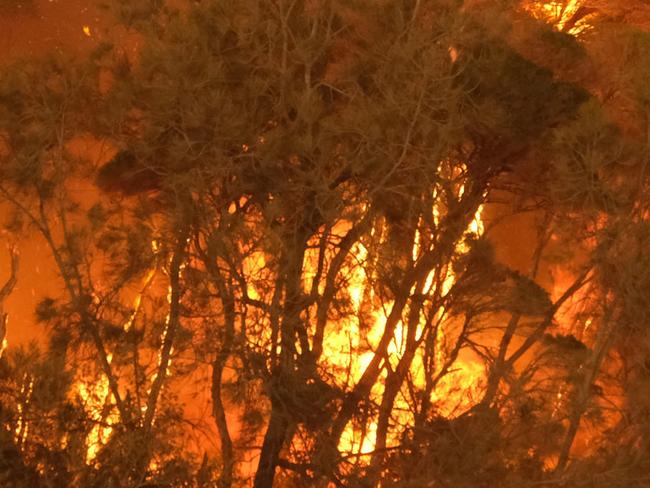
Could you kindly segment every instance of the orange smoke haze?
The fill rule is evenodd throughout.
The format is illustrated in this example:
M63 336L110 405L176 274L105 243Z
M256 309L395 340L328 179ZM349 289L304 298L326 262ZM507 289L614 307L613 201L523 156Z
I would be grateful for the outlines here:
M39 55L55 50L71 56L81 56L89 52L103 40L112 39L132 56L138 50L138 37L110 25L100 10L85 0L38 0L19 8L0 12L0 64L25 55ZM35 323L33 312L37 303L46 296L56 297L62 293L62 286L51 257L42 238L34 233L19 238L5 233L0 236L0 284L8 278L11 246L17 244L20 254L20 269L16 288L4 306L9 316L7 339L10 348L35 340L42 343L46 337L45 329ZM525 275L529 273L537 238L536 215L531 213L505 217L509 210L506 206L488 205L479 210L469 231L478 234L485 232L494 244L498 261ZM325 338L323 356L327 360L329 369L348 371L353 382L357 381L370 361L383 330L390 303L378 304L370 300L371 310L363 310L375 319L369 331L364 331L350 318L350 323L340 324ZM451 418L473 404L473 396L485 377L483 366L468 353L461 353L456 370L447 376L437 391L434 400L449 406L438 410ZM109 160L115 151L106 144L95 140L79 138L69 146L71 151L99 166ZM556 299L574 278L568 272L552 268L548 263L542 263L536 279ZM372 451L375 423L363 434L348 426L343 435L339 447L342 452L366 453ZM348 294L356 314L360 314L363 300L371 287L362 266L350 270ZM78 383L79 394L87 400L89 412L100 410L110 392L106 380L94 384ZM88 207L101 197L91 181L74 181L74 193L81 207ZM98 427L90 433L88 456L90 461L110 433L110 420L108 426ZM200 398L192 398L187 414L197 417L208 417L209 394L205 391ZM560 30L577 7L577 2L570 2L570 6L562 12L555 11L550 3L540 10L541 14L557 17ZM400 323L396 330L389 351L389 361L397 363L401 354L403 327ZM571 321L575 313L568 304L560 313L561 332L573 331ZM304 287L311 287L310 279L317 255L305 258ZM246 274L263 267L263 256L251 256ZM351 251L358 262L366 261L366 250L360 244ZM141 303L140 290L133 290L133 296L126 297L137 311ZM142 287L156 286L156 270L152 269L143 282ZM228 413L229 425L237 426L237 411ZM381 383L370 393L376 400L382 395ZM258 291L252 285L248 292L251 298L256 298ZM450 274L443 285L450 287L455 277ZM590 323L587 317L583 322L583 332L587 333ZM412 420L405 414L400 423L407 424ZM0 207L3 216L8 215L9 208ZM366 354L355 354L360 348ZM439 341L446 340L442 332ZM417 370L414 375L417 384Z

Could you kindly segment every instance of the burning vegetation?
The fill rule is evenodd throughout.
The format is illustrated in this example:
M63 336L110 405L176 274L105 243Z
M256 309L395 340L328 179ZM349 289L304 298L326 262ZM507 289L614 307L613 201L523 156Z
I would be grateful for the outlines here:
M650 37L644 32L643 8L631 2L623 13L614 2L387 1L241 1L161 2L114 0L104 14L112 27L82 25L87 40L105 39L77 60L59 53L5 64L0 72L0 201L8 243L39 241L47 251L38 264L57 271L56 286L43 293L33 311L34 343L12 343L9 304L16 281L34 286L35 277L18 273L18 250L10 253L11 268L0 296L0 476L2 486L237 487L618 487L649 486L650 401L645 393L649 360L650 214L648 194Z

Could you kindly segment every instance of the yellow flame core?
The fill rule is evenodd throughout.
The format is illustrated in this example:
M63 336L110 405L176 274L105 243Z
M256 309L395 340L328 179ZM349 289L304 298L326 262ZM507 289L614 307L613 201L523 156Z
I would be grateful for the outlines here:
M18 417L14 434L14 439L18 446L22 446L27 438L29 430L29 424L26 418L26 411L27 407L31 401L34 383L33 379L25 375L21 386L20 395L20 399L17 405L17 409Z
M582 5L582 0L570 0L566 1L532 2L528 9L533 15L540 18L553 25L557 30L565 32L572 35L577 35L590 27L589 23L589 19L593 14L587 15L576 22L567 29L567 27Z
M94 461L101 448L106 444L113 430L113 426L119 421L118 413L116 412L111 404L111 395L109 389L109 382L105 375L102 375L97 382L93 383L83 381L77 382L77 392L83 403L86 412L90 417L94 423L93 427L88 434L86 440L86 463L90 463Z
M338 317L329 324L323 343L323 366L332 372L337 386L345 389L357 383L375 355L375 351L384 332L388 315L394 303L390 300L382 302L375 296L373 285L377 277L372 275L369 251L362 243L356 243L349 252L353 257L344 273L347 283L343 292L349 300L351 313ZM477 362L459 358L452 369L438 385L431 399L442 415L453 416L461 413L472 405L474 400L472 393L476 393L485 374L483 366ZM361 462L367 462L375 447L377 419L371 417L362 428L351 421L342 434L338 448L341 453L356 455ZM394 369L404 355L406 326L400 321L397 325L387 351L387 363L380 381L372 388L370 401L380 403L383 393L387 367ZM395 400L393 421L394 427L387 440L387 448L394 444L403 429L415 422L411 406L404 395L399 394ZM409 373L415 387L423 391L426 383L423 352L420 348L413 359ZM305 291L311 286L311 281L316 278L316 264L319 251L315 250L307 254L304 265ZM466 230L466 234L481 235L484 231L481 206ZM443 296L449 292L455 280L451 267L447 268L441 284ZM447 331L441 326L438 330L436 354L443 355L447 333L454 334L454 330ZM422 236L416 234L412 257L415 263L421 254ZM341 222L334 230L333 234L344 235L351 226L351 222ZM424 290L427 294L434 291L434 270L426 279ZM416 331L416 337L422 337L426 317L421 312L421 319ZM432 209L434 221L438 223L445 211L436 207ZM460 242L456 252L463 253L468 251L466 244ZM458 188L458 196L462 195L464 189L462 185ZM375 235L381 243L384 237ZM439 314L443 315L445 311L440 309Z

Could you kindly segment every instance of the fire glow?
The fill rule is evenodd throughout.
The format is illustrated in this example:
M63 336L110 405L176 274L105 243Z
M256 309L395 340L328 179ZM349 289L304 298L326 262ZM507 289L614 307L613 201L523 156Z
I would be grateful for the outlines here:
M438 449L433 443L455 442L457 428L480 440L480 422L512 420L513 428L495 425L496 436L515 438L531 411L556 429L554 452L533 439L519 458L503 455L503 465L538 461L540 477L565 468L569 455L588 453L593 436L578 430L605 384L597 381L610 344L597 311L594 266L577 259L562 268L544 261L555 229L538 208L523 218L539 228L512 239L534 268L498 254L511 245L492 236L493 223L523 210L497 207L496 200L515 198L508 188L511 166L500 161L511 135L494 137L494 147L480 138L509 124L507 109L476 129L450 138L449 146L431 153L427 137L445 123L449 107L425 96L430 78L426 77L419 102L386 110L388 120L403 110L413 123L388 141L379 160L383 174L377 177L364 165L367 154L345 153L359 141L332 129L338 145L321 161L294 142L294 113L256 124L252 135L230 137L227 152L193 154L195 142L180 121L178 143L154 163L146 130L149 107L132 110L117 132L129 126L122 152L111 146L112 158L84 169L83 178L118 161L132 165L112 189L98 182L87 202L74 202L71 220L40 193L41 213L33 219L55 255L59 272L67 287L38 318L55 331L69 327L73 340L62 356L70 373L67 400L77 413L77 430L60 434L57 443L82 445L81 469L98 474L126 439L153 445L133 477L148 484L184 455L190 470L228 487L254 480L259 487L294 476L330 486L351 486L355 479L381 488L384 474L398 479L405 474L399 456ZM9 436L20 451L42 429L31 410L40 399L39 380L25 373L15 381L16 401ZM554 27L557 38L576 39L590 27L579 0L564 2L524 2L521 7ZM507 71L510 62L552 93L558 82L510 46L495 45ZM71 243L68 224L91 227L80 253L91 265L60 254ZM440 57L440 67L462 66L472 54L461 42ZM126 230L107 244L92 233L100 228ZM101 29L82 24L87 45L103 35ZM15 359L1 331L0 357L8 364ZM471 110L463 111L472 93L463 95L460 125L473 123ZM413 130L425 110L430 110L422 135ZM619 418L613 413L600 423L601 430L614 426ZM163 75L156 72L153 89L167 86ZM539 379L543 386L529 394L523 387ZM54 232L37 220L49 218L51 211ZM586 253L596 248L596 238L585 245ZM311 64L304 77L311 91ZM131 219L143 228L130 234ZM71 193L67 180L58 190ZM257 480L265 468L271 478ZM417 3L409 29L416 25ZM195 85L198 93L212 82ZM56 320L64 309L63 325Z

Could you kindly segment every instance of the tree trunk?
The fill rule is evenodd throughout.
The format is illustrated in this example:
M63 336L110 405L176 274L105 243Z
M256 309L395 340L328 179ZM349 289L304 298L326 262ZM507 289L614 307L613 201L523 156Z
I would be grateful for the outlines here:
M254 488L271 488L280 454L293 421L282 398L286 391L276 392L275 388L286 388L286 378L294 378L296 374L297 356L296 339L306 337L306 330L300 315L304 306L302 286L302 269L308 234L300 226L298 231L285 240L284 255L281 260L279 275L284 277L285 293L283 315L280 321L280 352L277 365L273 365L270 379L271 413L260 454L259 462L254 482ZM310 357L309 345L301 341L301 356ZM273 350L277 347L275 342L270 345Z
M234 296L225 279L216 265L216 257L203 252L201 255L206 268L211 275L218 291L224 314L224 335L220 350L212 363L211 393L212 407L212 412L219 435L222 461L222 470L218 483L218 488L228 488L232 486L235 462L232 439L228 427L222 396L222 385L224 368L231 354L235 335L235 329L236 313Z
M378 481L385 456L388 430L390 426L390 420L395 400L398 394L410 368L419 344L416 338L423 298L411 300L410 306L405 350L394 372L389 371L386 381L378 418L375 451L372 457L370 473L373 483ZM424 285L424 280L418 283L416 296L420 296Z
M260 459L254 481L254 488L272 488L276 468L278 464L279 455L284 443L289 426L289 420L285 411L280 407L273 406L272 411L260 454Z
M597 342L591 364L590 370L586 373L581 385L579 387L574 405L569 415L569 426L562 445L558 459L558 463L554 471L556 475L561 475L567 467L570 457L570 452L579 429L582 418L588 407L591 398L592 386L597 377L610 345L613 332L611 328L603 331ZM608 321L610 320L605 320L605 327Z

